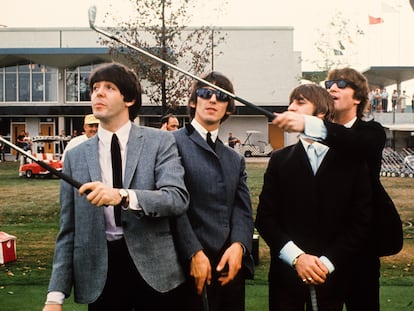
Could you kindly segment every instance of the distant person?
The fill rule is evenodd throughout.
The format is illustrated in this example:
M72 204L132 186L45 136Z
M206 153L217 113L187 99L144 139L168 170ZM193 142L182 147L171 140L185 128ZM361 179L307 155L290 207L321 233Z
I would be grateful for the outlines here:
M178 119L174 114L170 113L162 117L161 122L161 130L174 131L178 129L179 129L179 123Z
M68 143L69 138L66 134L66 132L65 130L61 130L59 145L60 154L63 154L66 147Z
M19 135L17 136L16 141L16 146L26 151L28 150L28 144L25 140L26 135L25 131L21 131ZM17 162L19 158L21 152L17 151L16 152L15 162Z
M237 137L233 136L233 134L234 133L230 132L228 138L228 143L229 147L234 148L237 143L240 143L240 141Z
M411 107L413 114L414 112L414 94L412 96L411 103Z
M406 93L406 92L407 91L403 90L402 94L399 96L397 104L397 111L403 113L405 112L407 105L407 101L409 97Z
M5 143L4 143L0 141L0 162L6 162L5 153ZM3 137L2 133L1 135L0 133L0 137Z
M393 111L395 111L396 107L397 107L397 103L399 95L397 90L394 90L391 96L392 106Z
M386 89L387 88L383 88L381 93L382 101L382 112L387 112L388 108L388 97L389 95Z
M71 139L66 146L66 147L63 153L62 158L61 160L64 161L64 158L67 151L82 143L83 142L92 137L97 133L99 124L100 122L99 120L95 118L93 114L89 114L85 116L84 121L83 129L85 134L76 137Z

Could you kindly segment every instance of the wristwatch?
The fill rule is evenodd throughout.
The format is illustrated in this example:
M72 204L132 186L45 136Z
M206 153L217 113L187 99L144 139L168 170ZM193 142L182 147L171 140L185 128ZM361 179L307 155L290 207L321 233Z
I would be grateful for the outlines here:
M121 195L121 200L120 205L125 208L129 205L128 199L129 195L128 191L124 189L120 189L119 191L120 197Z

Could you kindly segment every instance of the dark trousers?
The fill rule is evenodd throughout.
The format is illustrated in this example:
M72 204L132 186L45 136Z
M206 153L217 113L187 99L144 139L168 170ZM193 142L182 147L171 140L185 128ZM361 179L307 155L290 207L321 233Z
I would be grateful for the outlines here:
M269 311L312 311L311 291L309 286L302 284L295 286L283 284L274 284L270 281L269 286ZM323 286L314 286L318 311L342 311L343 307L343 299L335 295L332 295L330 290L327 290Z
M178 304L182 303L183 298L182 294L183 288L182 286L167 293L160 293L156 291L148 285L137 270L130 256L123 238L120 241L108 242L108 274L106 283L103 291L100 297L93 303L89 304L88 311L144 311L149 310L153 311L170 310L181 311L182 307Z
M243 272L239 272L233 281L223 287L217 280L218 275L213 275L211 284L206 287L207 291L207 296L209 311L245 311L245 281ZM186 307L182 310L191 311L205 311L203 305L203 297L197 294L193 279L192 278L186 282Z
M379 286L380 270L380 259L374 255L359 256L358 261L354 264L355 269L353 272L351 290L349 295L346 300L345 304L347 308L347 311L380 311L379 296L379 292L380 284Z

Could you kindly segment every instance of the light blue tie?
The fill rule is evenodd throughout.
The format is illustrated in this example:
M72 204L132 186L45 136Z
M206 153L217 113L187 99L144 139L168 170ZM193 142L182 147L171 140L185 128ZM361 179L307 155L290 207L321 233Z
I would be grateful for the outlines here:
M318 155L317 155L315 147L314 148L313 144L310 144L307 149L307 152L310 163L314 174L316 174L319 165L318 160Z

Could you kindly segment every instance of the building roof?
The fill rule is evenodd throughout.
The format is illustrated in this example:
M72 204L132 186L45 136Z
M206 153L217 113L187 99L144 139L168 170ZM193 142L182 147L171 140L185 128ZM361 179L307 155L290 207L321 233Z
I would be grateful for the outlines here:
M24 64L33 63L42 64L57 68L68 68L110 61L112 60L112 58L107 47L97 47L93 48L0 48L0 67L14 66L17 64Z
M361 72L368 78L369 84L384 87L391 85L396 84L409 80L414 79L414 67L410 66L372 66Z
M414 66L371 66L361 72L366 76L370 85L374 85L380 87L385 87L390 85L397 84L409 80L414 79ZM306 79L313 80L313 78L317 78L323 80L326 76L326 72L318 71L308 71L302 73L302 77Z

